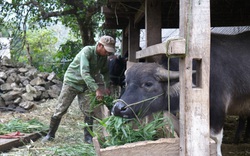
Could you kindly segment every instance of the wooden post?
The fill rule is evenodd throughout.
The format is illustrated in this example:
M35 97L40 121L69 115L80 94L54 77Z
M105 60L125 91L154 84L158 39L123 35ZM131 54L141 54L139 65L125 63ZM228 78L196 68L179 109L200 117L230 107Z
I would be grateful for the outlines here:
M123 29L122 34L122 54L124 57L125 53L129 52L128 51L128 36L126 35L126 31L127 30Z
M162 42L161 31L162 22L161 19L161 0L145 0L145 22L146 40L146 46L148 47ZM147 62L157 62L158 58L162 57L160 56L151 56L153 57L146 58Z
M146 40L146 46L148 47L156 44L161 43L162 38L161 35L161 0L145 0L145 22ZM156 59L162 57L158 55L158 56L147 57L146 60L148 62L158 62L156 61L160 59ZM153 116L151 115L145 117L146 122L149 122L153 120Z
M209 84L210 62L210 0L180 0L180 37L184 37L186 40L186 57L180 60L180 81L181 85L180 108L180 156L210 156L209 143L210 136L209 121ZM196 87L192 86L192 65L193 61L197 63L196 70L197 70L196 74L197 76Z
M145 0L145 20L146 38L146 45L147 47L158 43L161 43L161 0Z
M132 66L133 63L137 62L136 57L136 51L140 50L139 49L140 33L140 29L135 26L134 23L134 18L132 17L130 17L128 29L128 56L127 69Z

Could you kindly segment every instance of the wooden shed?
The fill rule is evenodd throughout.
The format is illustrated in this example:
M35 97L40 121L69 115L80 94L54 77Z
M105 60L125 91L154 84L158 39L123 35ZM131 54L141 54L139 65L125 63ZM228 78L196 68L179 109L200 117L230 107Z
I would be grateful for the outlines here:
M210 140L209 119L209 81L210 59L210 41L211 27L224 26L243 26L250 25L250 11L249 13L250 3L248 0L108 0L107 5L102 7L102 12L105 17L104 27L108 29L122 29L123 33L122 46L122 52L128 51L128 67L132 64L138 62L138 59L145 58L149 62L157 60L158 55L180 56L180 79L181 85L180 108L180 155L205 156L210 155L209 138ZM180 28L179 38L168 40L168 43L161 43L161 28ZM192 87L192 78L191 80L192 70L191 65L194 60L198 63L197 73L198 77L196 87ZM139 51L140 33L140 29L145 29L146 35L146 48Z

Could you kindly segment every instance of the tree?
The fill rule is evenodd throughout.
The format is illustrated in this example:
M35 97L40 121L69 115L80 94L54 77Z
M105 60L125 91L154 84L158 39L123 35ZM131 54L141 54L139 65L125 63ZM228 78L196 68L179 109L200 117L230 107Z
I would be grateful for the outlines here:
M40 27L45 26L49 24L55 23L59 20L66 26L71 28L76 34L80 36L83 46L94 43L95 33L99 26L97 22L101 20L100 11L100 7L104 4L105 0L12 0L12 4L6 1L1 1L2 4L0 4L1 12L0 16L5 17L5 19L14 22L18 30L26 32L27 28L37 28L37 22Z
M27 31L27 35L26 48L24 51L25 51L28 57L28 61L26 60L30 65L34 66L40 70L40 71L44 71L44 69L49 69L51 63L53 63L53 59L54 58L50 57L56 54L55 43L57 42L57 38L55 36L53 31L51 30L44 29L41 29L37 30L31 30ZM24 61L27 57L23 57Z
M79 48L87 45L91 45L95 44L94 38L98 32L100 36L106 33L104 32L109 32L110 35L115 36L116 30L109 31L103 30L100 26L104 19L100 12L100 8L105 4L106 0L12 0L12 3L7 2L7 0L0 0L0 19L5 19L0 24L0 29L3 24L6 30L12 34L12 41L11 46L12 58L15 61L25 60L27 56L29 57L29 63L35 65L39 65L39 64L33 55L39 53L34 53L34 49L31 49L30 45L30 41L28 41L28 30L34 29L38 29L60 22L67 27L69 27L74 34L76 39L74 42L70 41L66 42L65 45L62 45L57 54L52 56L50 52L49 56L55 60L53 61L58 61L57 65L55 64L50 67L45 69L52 69L56 72L62 75L67 67L68 63L75 55L78 52ZM63 64L63 67L59 66L59 64ZM81 47L79 44L79 40L82 45ZM68 61L65 64L64 60ZM29 51L30 55L27 55Z
M82 48L82 45L80 41L79 40L73 41L68 40L65 44L62 44L59 48L59 49L55 55L53 56L53 60L59 63L56 63L52 64L52 70L56 73L59 78L62 79L67 68L70 63L76 55Z

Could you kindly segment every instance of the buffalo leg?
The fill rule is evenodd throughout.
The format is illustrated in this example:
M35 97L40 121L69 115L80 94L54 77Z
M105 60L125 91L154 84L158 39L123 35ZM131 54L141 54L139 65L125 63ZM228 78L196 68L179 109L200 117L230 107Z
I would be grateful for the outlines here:
M235 134L234 141L235 144L238 144L240 140L240 135L241 137L242 132L244 129L246 121L246 118L245 118L241 116L239 116L237 129Z
M248 143L248 139L250 135L250 117L247 117L247 125L245 131L244 142Z

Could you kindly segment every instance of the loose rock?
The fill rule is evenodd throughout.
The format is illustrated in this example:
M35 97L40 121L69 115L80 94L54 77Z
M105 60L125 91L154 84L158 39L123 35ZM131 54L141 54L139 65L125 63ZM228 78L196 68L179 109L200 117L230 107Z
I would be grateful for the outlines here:
M9 59L4 57L0 62L0 107L6 107L7 109L11 108L11 110L15 109L20 108L27 110L31 109L34 105L40 101L45 101L48 99L57 98L59 95L62 86L62 82L57 79L55 73L40 72L35 68L30 66L26 66L22 64L15 64Z

